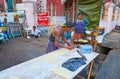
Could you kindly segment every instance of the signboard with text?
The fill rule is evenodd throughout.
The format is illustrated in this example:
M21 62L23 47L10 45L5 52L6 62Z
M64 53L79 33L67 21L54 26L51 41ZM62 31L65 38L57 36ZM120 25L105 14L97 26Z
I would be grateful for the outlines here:
M48 19L48 12L38 12L37 15L37 21L38 25L44 26L48 26L48 22L49 24Z

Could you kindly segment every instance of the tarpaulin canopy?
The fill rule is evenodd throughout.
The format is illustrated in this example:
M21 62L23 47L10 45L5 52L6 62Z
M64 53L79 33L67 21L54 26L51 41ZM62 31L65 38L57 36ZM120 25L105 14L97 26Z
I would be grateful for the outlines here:
M80 10L81 11L83 12L85 18L87 18L90 22L90 28L94 28L98 26L99 24L100 16L102 5L103 0L78 0L77 11L78 14Z

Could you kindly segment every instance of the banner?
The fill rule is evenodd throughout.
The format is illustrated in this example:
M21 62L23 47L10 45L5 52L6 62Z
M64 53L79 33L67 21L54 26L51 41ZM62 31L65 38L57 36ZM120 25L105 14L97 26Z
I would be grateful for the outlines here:
M48 12L38 12L37 15L37 21L38 25L44 26L48 26L48 22L49 24L48 19Z

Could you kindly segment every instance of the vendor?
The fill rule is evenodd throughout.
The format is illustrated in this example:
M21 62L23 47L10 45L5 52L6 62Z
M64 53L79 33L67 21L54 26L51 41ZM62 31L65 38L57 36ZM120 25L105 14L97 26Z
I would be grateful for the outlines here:
M71 50L72 48L71 44L66 40L64 36L64 32L66 32L70 30L73 26L74 25L70 22L67 23L61 27L54 28L49 38L49 39L46 49L46 53L48 53L58 49L59 48L66 48ZM68 45L66 47L65 45L61 43L61 40L65 43Z
M81 11L78 15L78 18L75 23L75 31L72 38L72 42L75 40L73 39L79 38L77 39L82 38L83 38L84 30L85 32L86 26L90 25L89 24L89 21L87 19L83 18L83 13Z

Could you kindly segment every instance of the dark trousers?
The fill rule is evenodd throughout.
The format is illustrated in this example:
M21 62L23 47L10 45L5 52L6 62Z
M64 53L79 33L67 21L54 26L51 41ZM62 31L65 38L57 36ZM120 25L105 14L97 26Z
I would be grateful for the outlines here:
M38 38L38 35L37 35L32 34L28 36L32 37Z

